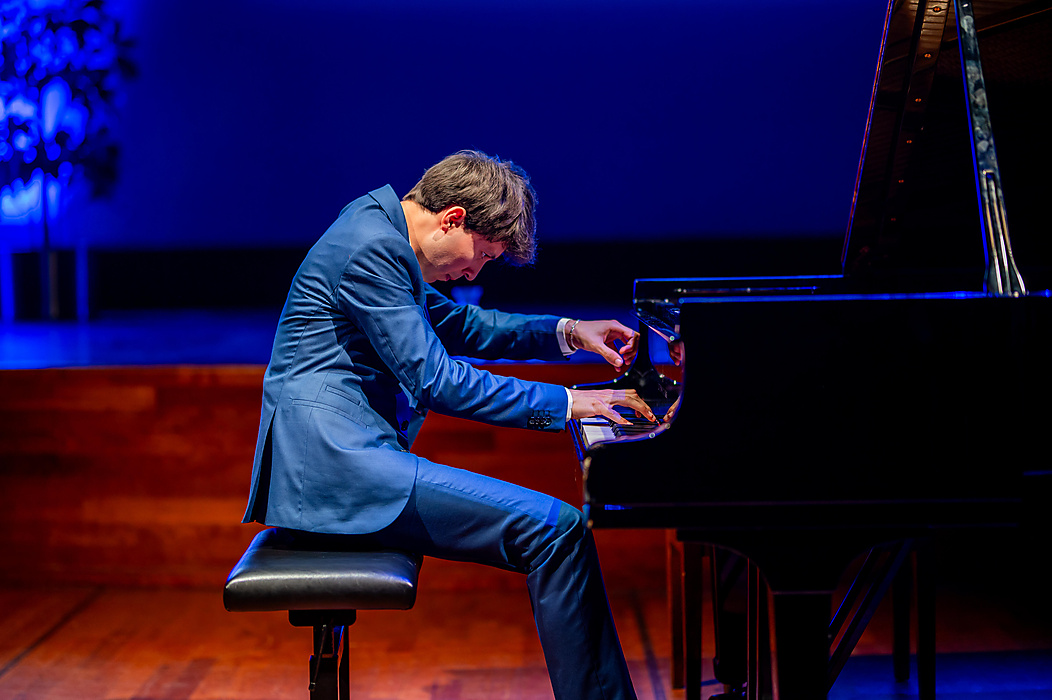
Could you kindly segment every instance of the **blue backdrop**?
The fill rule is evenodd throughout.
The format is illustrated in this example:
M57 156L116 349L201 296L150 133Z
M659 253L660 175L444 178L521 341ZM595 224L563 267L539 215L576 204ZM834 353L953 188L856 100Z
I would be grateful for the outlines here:
M404 192L427 166L456 149L473 147L517 161L531 172L540 198L539 219L542 242L739 235L841 235L846 224L885 8L883 1L757 0L747 3L706 0L538 0L534 2L285 0L124 0L121 10L136 44L139 78L128 84L117 129L123 148L118 186L111 199L71 209L54 235L100 248L262 247L310 244L350 199L385 182Z

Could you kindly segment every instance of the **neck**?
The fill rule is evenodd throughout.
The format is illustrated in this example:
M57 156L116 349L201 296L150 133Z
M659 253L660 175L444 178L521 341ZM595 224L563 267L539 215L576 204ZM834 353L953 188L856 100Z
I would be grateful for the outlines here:
M422 270L427 269L422 243L427 236L441 225L440 215L429 211L414 202L404 200L400 202L406 220L410 245Z
M431 229L435 226L435 220L437 215L428 211L413 201L402 201L400 202L407 224L410 243L415 253L419 256L421 249L421 239Z

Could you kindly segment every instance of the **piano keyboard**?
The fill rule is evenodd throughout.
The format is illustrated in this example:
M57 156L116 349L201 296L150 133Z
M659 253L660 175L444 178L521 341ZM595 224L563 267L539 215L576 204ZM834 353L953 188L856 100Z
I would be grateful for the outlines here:
M623 425L617 424L604 417L598 416L581 419L579 421L586 447L601 442L607 442L629 437L636 437L643 436L656 431L665 424L661 420L654 422L637 416L633 410L622 407L616 407L617 411L626 419L630 421L630 425ZM650 404L656 415L660 417L668 410L669 406Z

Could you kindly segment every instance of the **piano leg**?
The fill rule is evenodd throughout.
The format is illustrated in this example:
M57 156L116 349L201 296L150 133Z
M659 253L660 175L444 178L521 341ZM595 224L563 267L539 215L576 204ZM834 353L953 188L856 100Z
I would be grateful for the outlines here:
M702 650L704 583L703 570L704 558L710 554L711 547L693 542L681 542L676 539L674 532L670 530L667 540L667 585L671 640L671 685L673 689L684 688L686 700L700 700L702 679L703 648Z
M910 628L911 600L914 588L913 567L908 557L903 563L894 580L892 592L893 624L893 639L892 650L894 673L895 680L900 683L908 681L910 673Z
M772 698L769 616L769 592L765 582L757 567L750 562L748 568L748 618L748 663L747 700L768 700Z
M752 581L748 578L749 562L738 554L711 546L713 617L713 628L715 643L713 669L715 678L726 687L728 694L724 697L738 697L749 678L749 632L752 621Z
M763 531L706 529L677 530L677 537L685 542L720 542L736 558L752 567L746 578L747 599L733 606L749 615L742 618L745 642L736 653L747 659L745 684L750 699L813 700L825 698L842 661L846 660L880 598L884 595L910 547L910 532L890 533L885 529L867 530L792 529ZM870 589L856 614L850 615L834 657L831 645L834 627L832 601L842 575L868 539L873 549L891 536L893 543L883 566L865 586ZM716 627L728 624L727 601L714 592ZM922 619L931 620L930 592L918 596L918 613ZM919 645L934 652L931 633L920 633ZM933 670L932 663L919 653L918 664ZM931 583L923 584L918 572L918 587L931 591ZM719 577L715 584L722 585L728 581ZM717 632L717 639L726 639L726 634ZM718 655L726 661L723 648ZM931 700L932 695L924 694L924 700Z
M752 596L757 582L763 586L758 570L752 567L750 589L746 587L746 560L739 555L695 542L678 542L670 532L667 542L667 566L670 624L672 635L671 684L673 688L684 688L686 700L701 700L703 644L704 559L708 558L711 565L711 586L713 610L713 632L716 644L713 662L715 679L726 686L727 692L712 697L740 698L749 676L748 664L757 657L756 644L767 645L766 610L758 608ZM770 670L767 663L756 672L762 674ZM761 629L761 634L752 634L751 629ZM758 621L755 613L759 609L762 616ZM762 594L766 606L766 588ZM752 687L760 688L758 680ZM744 601L748 590L749 602Z
M759 682L761 661L761 638L760 629L768 616L759 614L767 607L766 594L763 590L762 579L755 564L749 562L747 575L748 597L748 661L747 700L761 700L761 691Z
M917 671L919 696L920 700L935 700L935 631L936 605L934 547L930 538L922 538L915 545L916 586L917 596Z
M795 592L791 593L775 593L772 597L773 666L774 684L778 689L778 700L814 700L827 697L829 653L828 624L831 612L832 596L830 592Z
M685 631L684 608L684 557L682 544L675 538L674 531L669 530L666 537L667 571L667 595L671 636L671 662L670 666L671 684L672 689L682 689L685 683L685 658L684 645Z
M683 581L684 593L683 602L685 673L686 700L701 700L702 673L703 593L703 560L705 546L694 542L683 542Z
M916 647L918 693L920 700L935 700L935 597L933 564L930 539L922 537L913 543L912 567L909 558L904 562L894 581L893 600L893 656L896 682L904 682L909 679L910 647L910 600L916 590L916 616L917 624Z

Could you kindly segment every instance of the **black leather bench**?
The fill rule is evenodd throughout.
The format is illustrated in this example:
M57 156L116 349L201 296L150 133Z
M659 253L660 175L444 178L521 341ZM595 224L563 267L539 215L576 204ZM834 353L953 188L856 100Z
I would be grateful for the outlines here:
M264 611L287 611L292 626L313 627L313 653L310 658L310 700L348 700L349 694L348 627L355 622L357 610L408 610L415 604L418 577L422 558L418 555L397 551L370 551L350 548L351 539L268 528L257 535L228 577L223 594L225 609L235 612Z

